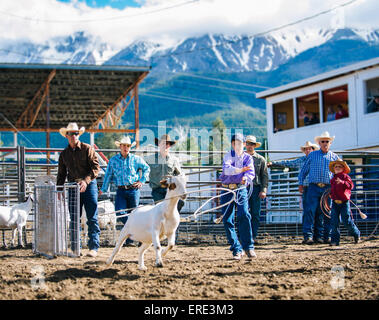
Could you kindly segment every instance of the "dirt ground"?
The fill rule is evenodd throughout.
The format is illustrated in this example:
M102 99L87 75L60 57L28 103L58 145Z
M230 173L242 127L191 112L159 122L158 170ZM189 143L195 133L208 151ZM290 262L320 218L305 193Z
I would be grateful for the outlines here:
M256 247L257 258L250 262L245 258L240 261L233 261L228 246L178 245L165 257L163 269L154 267L154 251L152 247L145 254L145 263L148 268L145 272L137 269L137 247L123 247L112 266L107 269L105 262L114 248L101 248L96 258L85 257L87 250L83 249L84 256L80 258L58 257L53 259L37 256L30 249L0 249L0 299L16 300L23 299L38 300L42 299L71 300L115 299L136 300L164 299L175 300L242 300L271 299L320 300L324 299L353 300L361 299L379 300L378 278L379 238L364 239L358 244L354 244L350 237L342 239L340 247L331 247L325 244L311 245L300 245L301 239L280 239L270 243L264 242Z

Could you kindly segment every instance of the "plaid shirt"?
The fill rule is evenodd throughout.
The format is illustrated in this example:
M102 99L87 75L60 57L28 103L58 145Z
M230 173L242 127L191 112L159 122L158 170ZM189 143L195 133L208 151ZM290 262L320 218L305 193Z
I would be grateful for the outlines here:
M307 158L307 156L305 155L303 156L293 160L274 161L273 160L272 164L279 166L290 168L293 168L301 170ZM307 175L303 181L303 186L308 186L309 184L308 177Z
M103 184L101 190L103 193L107 191L111 180L113 180L117 186L130 185L138 181L145 183L149 175L150 168L144 160L140 157L133 154L129 153L125 159L120 152L113 157L109 161L104 178ZM138 171L140 169L142 170L142 174L141 178Z
M324 154L321 150L314 151L309 154L299 174L299 185L304 185L305 176L309 175L309 183L319 183L330 184L330 180L333 175L329 170L329 163L339 159L338 155L330 151Z

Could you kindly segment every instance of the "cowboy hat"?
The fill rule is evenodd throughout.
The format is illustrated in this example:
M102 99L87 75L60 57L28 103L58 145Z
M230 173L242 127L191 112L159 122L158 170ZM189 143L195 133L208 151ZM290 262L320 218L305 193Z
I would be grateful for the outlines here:
M316 136L314 139L316 143L319 143L320 140L328 140L333 141L335 137L336 136L331 137L328 131L323 132L320 136Z
M255 144L255 148L259 148L262 144L261 143L256 141L256 137L252 135L248 135L246 138L246 142L250 142Z
M163 134L160 139L155 138L155 144L158 146L160 142L160 141L164 140L172 146L172 145L176 144L177 141L171 140L171 137L167 134Z
M231 139L231 143L232 142L236 140L243 142L245 142L245 137L242 135L244 134L238 133L234 135L233 135Z
M319 150L319 146L315 144L311 143L311 141L306 141L305 145L300 147L300 149L303 153L304 151L304 149L310 147L314 149L312 150Z
M79 128L77 124L78 123L72 122L68 124L66 128L60 128L59 130L60 134L64 137L66 137L67 132L79 132L79 136L83 134L85 130L84 126L79 129Z
M344 171L343 172L347 174L349 174L351 170L350 169L350 168L346 162L340 159L335 161L330 162L329 166L329 170L333 173L335 173L334 170L335 165L339 164L343 166L344 167Z
M116 146L118 147L123 144L126 145L130 145L131 148L135 146L136 144L135 140L132 144L130 137L128 136L123 136L120 141L116 140L115 143Z

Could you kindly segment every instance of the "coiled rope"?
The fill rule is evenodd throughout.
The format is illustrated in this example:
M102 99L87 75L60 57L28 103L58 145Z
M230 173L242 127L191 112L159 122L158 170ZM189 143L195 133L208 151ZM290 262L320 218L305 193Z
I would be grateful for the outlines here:
M326 217L331 218L331 208L329 204L330 203L329 201L331 190L330 188L329 188L325 190L320 199L320 207L323 213ZM350 203L357 209L359 214L362 219L366 219L367 217L352 200L349 200ZM351 218L353 219L352 210L350 209Z

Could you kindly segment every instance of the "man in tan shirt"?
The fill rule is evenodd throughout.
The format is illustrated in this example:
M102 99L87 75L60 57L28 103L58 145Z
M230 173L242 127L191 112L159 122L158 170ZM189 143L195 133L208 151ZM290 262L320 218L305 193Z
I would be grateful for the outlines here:
M256 141L256 137L251 135L246 137L246 150L248 154L252 156L254 162L255 176L252 186L249 186L249 188L253 187L253 190L249 198L249 208L251 216L252 231L254 243L257 244L256 238L257 236L260 223L261 200L266 198L266 196L268 185L268 176L267 163L264 157L258 154L255 150L255 148L261 147L261 143Z
M87 144L79 141L79 136L85 132L84 126L79 129L77 123L69 123L67 128L60 128L61 135L67 138L69 144L61 153L59 157L57 181L57 186L62 186L65 182L67 177L68 182L79 184L80 194L80 217L81 217L83 204L86 211L88 230L88 246L89 250L88 255L96 258L98 249L100 245L99 241L100 231L98 220L98 211L97 207L98 191L96 179L100 170L99 163L94 148ZM78 213L73 201L69 201L69 208L71 219L70 229L73 229L73 224ZM76 246L80 239L75 239L73 231L71 234L71 248L74 252L78 249ZM73 192L69 192L69 200L73 198Z

